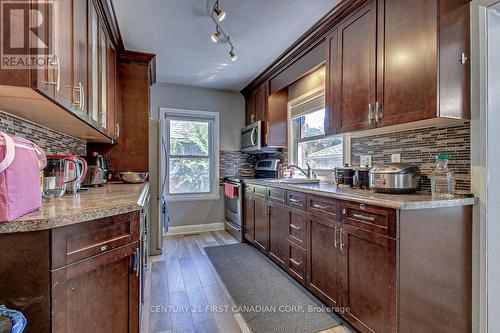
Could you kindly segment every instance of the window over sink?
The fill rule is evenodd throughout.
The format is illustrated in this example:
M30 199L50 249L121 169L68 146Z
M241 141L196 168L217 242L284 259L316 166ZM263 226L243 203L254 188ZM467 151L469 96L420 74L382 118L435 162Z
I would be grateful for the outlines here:
M219 113L199 111L166 109L162 109L165 146L167 184L169 200L210 200L219 198L219 128Z
M324 88L320 87L293 100L288 103L289 125L289 163L297 165L302 168L306 168L306 164L309 164L313 170L321 172L328 172L348 161L347 153L350 150L345 146L350 144L350 138L342 136L325 136L325 116L326 118Z

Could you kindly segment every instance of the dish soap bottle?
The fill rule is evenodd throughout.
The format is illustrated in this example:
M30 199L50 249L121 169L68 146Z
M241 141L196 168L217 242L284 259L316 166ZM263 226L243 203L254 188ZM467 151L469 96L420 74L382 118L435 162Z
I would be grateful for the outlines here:
M444 199L453 197L455 193L455 181L454 174L448 168L449 155L445 154L436 155L436 168L432 171L431 176L431 186L432 196L436 198Z

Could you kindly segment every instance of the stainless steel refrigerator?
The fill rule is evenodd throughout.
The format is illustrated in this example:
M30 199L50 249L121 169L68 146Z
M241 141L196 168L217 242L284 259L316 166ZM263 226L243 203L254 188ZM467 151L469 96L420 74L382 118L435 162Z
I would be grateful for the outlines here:
M147 228L148 246L149 255L153 256L162 254L162 241L164 233L168 230L168 204L165 196L166 176L166 166L164 162L164 157L166 156L163 152L166 146L164 141L160 123L157 119L151 118L149 120L149 171L150 193L150 203L149 207Z

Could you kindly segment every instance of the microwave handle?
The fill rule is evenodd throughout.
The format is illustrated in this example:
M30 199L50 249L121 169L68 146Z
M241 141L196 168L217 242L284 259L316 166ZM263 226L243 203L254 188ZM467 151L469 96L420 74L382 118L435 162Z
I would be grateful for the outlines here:
M252 146L255 146L256 143L254 139L254 135L257 129L255 126L252 130L250 138L251 140Z

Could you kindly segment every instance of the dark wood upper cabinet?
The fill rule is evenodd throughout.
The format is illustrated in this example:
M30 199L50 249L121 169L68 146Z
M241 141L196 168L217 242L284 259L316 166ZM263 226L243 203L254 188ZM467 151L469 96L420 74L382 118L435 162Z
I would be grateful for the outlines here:
M88 17L89 9L89 3L85 0L78 0L73 2L73 20L74 24L73 29L74 56L73 71L74 75L72 84L73 88L73 107L78 110L86 114L88 110L88 95L89 91L88 86L88 40L88 26L89 21Z
M333 72L333 80L329 82L333 84L333 93L328 96L333 99L334 120L336 132L347 132L367 129L373 127L376 119L372 119L373 112L370 111L375 107L376 93L376 75L377 29L377 0L370 0L338 25L337 30L330 39L329 57L330 65L329 70ZM336 46L334 38L337 34ZM327 86L327 90L332 88Z
M287 113L288 93L288 89L285 88L269 96L268 101L268 106L266 116L266 145L270 147L287 147Z
M285 206L281 204L271 202L268 203L269 219L269 255L273 261L284 268L286 253L285 255L286 247L286 213Z
M360 332L382 332L387 333L396 332L396 306L397 302L396 295L397 291L396 252L396 240L359 229L349 225L343 225L340 242L341 242L342 273L343 305L349 309L344 315Z
M340 267L341 263L341 252L339 243L341 227L340 221L334 221L312 215L309 215L308 221L309 227L309 272L308 287L319 297L330 306L337 308L340 304L341 271Z

